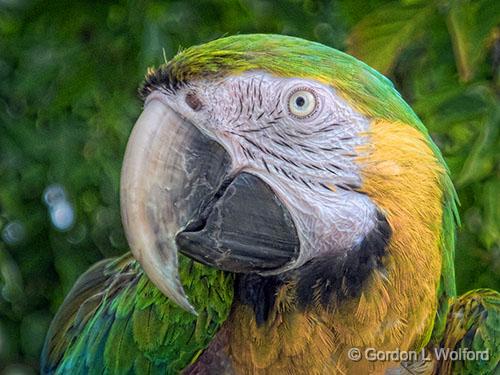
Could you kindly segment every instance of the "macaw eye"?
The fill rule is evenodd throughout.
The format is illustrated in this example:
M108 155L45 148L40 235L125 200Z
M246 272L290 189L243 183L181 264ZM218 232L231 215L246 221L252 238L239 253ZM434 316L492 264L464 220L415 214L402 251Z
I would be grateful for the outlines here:
M288 102L288 107L291 114L299 118L304 118L309 116L316 110L317 106L317 100L315 95L312 91L305 89L300 89L293 92L290 96Z

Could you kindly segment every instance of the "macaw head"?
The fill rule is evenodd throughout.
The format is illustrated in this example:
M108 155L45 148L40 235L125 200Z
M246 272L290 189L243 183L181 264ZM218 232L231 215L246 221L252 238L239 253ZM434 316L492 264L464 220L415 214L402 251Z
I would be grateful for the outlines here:
M141 91L144 109L133 130L128 143L122 172L121 193L123 222L132 251L151 280L168 296L185 309L194 311L185 295L177 271L177 250L204 264L235 273L279 276L283 280L293 280L298 302L305 303L327 303L332 296L348 296L358 293L372 273L385 274L391 257L405 259L405 248L423 240L428 244L420 249L422 260L406 259L417 267L430 267L429 272L441 273L441 260L432 262L425 259L438 256L444 203L450 200L446 192L451 185L441 157L422 124L386 78L353 57L323 45L292 37L273 35L240 35L221 39L185 50L157 70L149 72Z

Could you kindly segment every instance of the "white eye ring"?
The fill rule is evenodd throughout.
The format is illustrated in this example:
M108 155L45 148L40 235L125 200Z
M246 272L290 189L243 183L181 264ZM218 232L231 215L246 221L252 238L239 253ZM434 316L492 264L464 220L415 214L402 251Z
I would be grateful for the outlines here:
M288 100L288 104L289 112L294 116L300 118L305 118L313 114L317 107L317 99L315 94L311 90L302 88L293 91Z

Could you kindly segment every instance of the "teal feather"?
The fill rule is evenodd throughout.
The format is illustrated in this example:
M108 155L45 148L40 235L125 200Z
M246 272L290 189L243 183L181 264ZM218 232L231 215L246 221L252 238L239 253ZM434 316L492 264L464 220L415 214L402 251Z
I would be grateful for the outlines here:
M51 326L42 355L42 373L47 374L108 374L155 374L176 373L187 366L209 343L228 314L233 295L232 278L217 271L195 263L186 258L181 258L181 278L194 280L184 286L200 314L196 317L184 311L171 302L148 280L135 260L128 254L120 258L101 262L82 275L66 299Z

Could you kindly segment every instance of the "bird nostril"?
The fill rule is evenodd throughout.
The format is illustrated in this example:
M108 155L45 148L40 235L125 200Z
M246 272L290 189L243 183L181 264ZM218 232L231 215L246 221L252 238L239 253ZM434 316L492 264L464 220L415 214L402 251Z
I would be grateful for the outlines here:
M194 111L198 111L202 109L203 105L202 103L196 94L192 92L186 94L185 100L188 106L192 108Z

